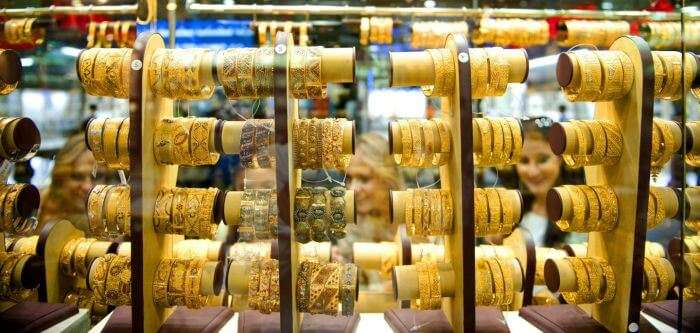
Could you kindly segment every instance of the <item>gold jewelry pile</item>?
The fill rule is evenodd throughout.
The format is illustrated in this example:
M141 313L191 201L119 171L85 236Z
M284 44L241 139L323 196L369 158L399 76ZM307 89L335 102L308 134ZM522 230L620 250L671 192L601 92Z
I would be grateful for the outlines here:
M346 208L346 189L337 185L329 190L323 187L300 187L297 191L294 198L294 233L297 242L306 243L311 240L318 242L341 239L346 236L345 227L347 223Z
M89 281L89 288L93 291L95 299L106 304L115 306L131 304L131 257L109 253L94 260L90 268Z
M0 252L0 300L16 302L20 302L27 299L31 295L32 291L28 290L16 285L16 280L15 276L21 276L15 270L18 268L22 268L24 265L33 255L11 252Z
M452 230L454 204L452 196L449 190L441 189L406 189L407 194L404 209L406 228L409 236L418 235L423 236L440 235L449 234Z
M91 321L94 325L101 320L109 311L108 305L95 298L93 292L87 289L77 288L67 293L64 299L64 304L71 304L80 308L89 309L91 317Z
M582 44L594 45L594 46L607 48L619 37L630 34L630 26L628 22L624 21L603 21L581 20L568 20L559 23L557 39L559 46L566 47L570 47Z
M116 21L110 22L106 21L98 22L91 21L88 25L87 40L86 48L91 48L96 47L101 48L111 48L113 45L120 48L133 48L136 37L136 23L132 21Z
M351 263L344 264L334 263L319 263L311 261L305 261L301 263L297 276L296 294L297 310L300 312L314 314L338 315L339 304L342 316L350 316L354 314L355 303L357 296L357 267Z
M37 19L35 18L22 18L18 19L10 19L4 22L3 28L4 40L7 44L17 45L18 44L26 44L39 45L43 43L45 37L46 29L42 28L35 29L34 24Z
M257 33L258 41L260 46L267 45L271 45L275 43L277 33L280 27L285 32L291 35L296 29L298 38L294 38L298 46L306 46L309 41L308 31L311 26L310 22L298 22L286 21L282 22L272 21L258 21L253 23L257 25Z
M78 76L86 93L95 96L101 96L127 99L129 96L130 67L132 55L132 49L126 48L93 48L91 49L83 50L78 57Z
M484 18L479 21L478 26L473 33L472 40L476 45L491 44L503 47L514 45L521 47L528 47L541 45L545 45L549 43L549 23L545 20L517 19L504 19Z
M206 99L212 96L215 88L214 80L204 80L203 78L210 74L211 68L203 65L205 58L209 59L214 56L212 52L206 49L170 49L162 48L155 51L148 69L149 80L151 88L155 95L175 99Z
M97 163L105 165L109 168L114 169L129 170L129 152L128 148L129 136L129 118L97 118L89 121L86 133L88 147L92 152Z
M562 197L562 201L566 202L565 197L569 198L572 205L570 209L571 213L569 217L562 214L561 219L555 222L561 231L568 232L576 232L611 231L617 226L619 209L617 197L615 193L611 187L603 185L599 186L579 185L565 185L554 188Z
M360 33L359 37L360 45L368 45L369 43L376 44L391 44L392 42L393 19L389 17L370 17L372 18L363 17L360 21Z
M276 164L276 157L274 131L274 120L270 119L250 119L245 121L241 131L240 144L240 151L239 156L241 161L241 165L247 168L274 168Z
M294 98L299 99L324 99L327 95L326 84L322 82L322 59L321 55L324 47L315 47L298 47L294 49L290 57L289 64L289 80L288 87Z
M203 307L208 303L209 297L202 295L201 288L201 283L203 276L203 272L206 261L197 259L181 259L167 258L161 260L154 275L153 288L153 300L156 306L164 307L179 306L185 306L191 309L197 309Z
M644 283L642 291L642 302L649 303L665 300L667 297L669 291L675 284L675 273L672 265L669 260L661 257L653 257L646 256L644 260Z
M295 119L293 129L293 141L294 167L298 169L317 169L321 168L328 169L345 169L349 164L351 154L343 154L343 145L345 141L344 124L348 120L340 118L333 118L319 119L313 118L311 119Z
M279 290L279 262L275 259L261 258L250 261L250 269L248 273L248 308L256 310L268 314L274 312L279 312L280 299Z
M6 159L12 162L24 161L33 157L39 148L39 142L29 145L25 142L15 142L16 138L21 130L17 129L23 127L22 123L30 125L34 131L38 134L38 130L35 123L31 119L23 117L0 117L0 158ZM25 134L32 135L27 133L21 133Z
M510 234L516 224L520 221L521 214L520 193L516 190L511 190L503 188L474 188L474 202L475 232L477 236L499 235Z
M480 306L501 306L510 305L513 301L516 290L515 289L513 275L515 265L519 266L514 258L507 258L490 257L486 258L476 258L476 304Z
M407 120L402 120L392 121L390 127L397 129L398 138L394 135L392 139L402 143L402 150L393 154L394 160L398 165L412 167L434 167L446 164L450 160L451 137L449 126L444 122L439 119L432 119L428 120L420 119L411 119Z
M96 237L101 238L107 237L110 238L117 237L121 235L130 235L130 220L131 216L130 195L130 189L128 185L95 185L89 194L87 203L88 225L90 233Z
M651 171L652 177L657 177L664 165L669 162L674 152L679 150L682 142L676 142L673 135L672 127L677 126L674 121L665 120L654 117L653 122L651 155Z
M161 120L154 133L154 153L156 161L165 164L175 164L189 166L211 165L217 163L220 156L217 152L213 151L212 133L215 129L218 120L214 118L184 117L177 118L166 118Z
M470 48L469 52L471 79L472 98L479 99L486 97L501 96L505 94L510 74L510 64L502 55L503 48L498 47L493 47L489 48Z
M38 221L34 218L30 216L24 216L18 207L20 203L20 194L31 191L36 192L38 198L38 191L32 184L12 184L0 185L0 232L4 231L17 235L25 235L34 232ZM39 206L39 201L31 203L36 210Z
M509 117L500 118L484 117L484 118L473 118L473 130L479 138L481 151L474 150L474 160L475 166L485 167L488 166L495 166L512 165L519 162L523 144L523 138L521 125L517 119Z
M694 75L690 70L686 71L684 76L682 57L682 53L674 51L652 51L652 55L654 66L654 97L666 100L678 100L685 94L691 85ZM682 77L685 81L685 87L682 83Z
M36 255L36 248L38 241L38 234L33 236L23 237L19 237L11 241L6 237L6 244L11 244L8 250L14 252L18 253Z
M575 60L575 66L577 66L579 75L573 75L571 81L568 86L562 88L566 98L571 102L586 101L608 101L622 98L627 95L631 88L634 80L634 68L630 59L624 52L618 51L594 51L583 49L580 50L570 51L565 53Z
M273 68L274 52L272 47L263 47L259 48L234 48L221 51L215 56L217 77L223 88L228 99L243 99L262 98L272 96L273 92Z
M583 166L602 165L613 165L619 162L622 151L622 135L618 125L610 121L604 120L585 120L583 121L573 120L566 123L562 123L563 126L571 128L574 135L567 135L566 140L567 146L576 147L576 152L571 154L562 154L562 158L568 167L575 168Z
M161 189L156 196L155 207L153 217L153 227L157 233L170 234L177 234L192 237L211 239L215 236L218 229L218 221L214 220L215 214L214 210L216 199L220 192L217 188L177 188Z
M59 266L60 270L65 276L72 277L78 276L84 278L88 276L88 270L90 266L90 258L88 258L89 251L91 247L97 240L93 238L87 238L79 237L70 240L65 244L61 251L59 258Z
M607 261L601 258L587 257L568 257L561 259L568 262L572 267L575 273L577 287L577 291L561 292L561 294L568 304L589 304L593 303L598 304L606 303L612 300L615 294L615 277L612 268Z
M444 47L447 36L451 34L462 34L466 36L469 34L469 28L467 22L435 22L414 22L412 25L411 46L417 49L440 48Z
M269 189L245 189L240 204L240 223L238 229L239 239L245 242L270 239L277 236L278 225L277 222L278 209L277 204L277 193Z

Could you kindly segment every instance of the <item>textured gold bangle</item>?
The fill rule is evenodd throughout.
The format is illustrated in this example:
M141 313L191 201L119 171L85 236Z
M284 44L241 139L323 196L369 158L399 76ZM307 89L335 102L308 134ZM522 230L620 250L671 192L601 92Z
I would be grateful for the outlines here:
M642 300L645 302L653 302L656 300L659 293L658 284L658 278L652 264L648 258L644 258L644 274L645 288L642 289Z
M200 285L202 278L204 262L203 260L191 259L188 264L187 272L185 278L185 305L189 308L194 309L198 309L206 305L208 297L201 295Z
M505 296L505 282L503 273L499 264L496 258L488 258L487 261L489 265L491 273L491 277L493 282L493 294L492 305L503 305L504 300Z
M112 168L119 168L118 158L117 145L118 132L121 124L124 118L107 118L104 123L102 133L102 141L104 152L104 157L107 167Z
M431 310L430 293L430 282L431 284L428 268L428 264L423 262L419 262L413 267L416 269L418 278L419 305L420 310Z
M476 304L479 306L489 306L493 305L494 295L492 274L490 268L489 262L487 261L491 259L480 258L476 258Z
M173 164L173 153L174 143L173 130L176 120L171 118L167 118L162 120L157 126L154 133L154 155L157 162L164 164Z
M588 210L587 214L586 219L585 231L597 231L600 226L601 217L600 216L600 204L599 199L595 192L590 186L586 185L580 185L579 187L580 191L584 194L585 199L587 203Z
M158 193L156 197L153 218L153 224L154 230L158 233L170 233L172 229L172 224L173 210L172 212L174 194L171 189L161 189Z
M502 224L502 219L501 209L502 207L500 195L496 189L492 188L485 188L484 191L486 195L489 209L489 223L487 229L487 234L492 234L497 233L500 228Z
M308 50L308 48L302 47L296 47L293 51L290 57L289 66L289 88L294 98L301 99L307 99L308 97L307 91L305 85L306 71L305 61Z
M300 312L309 312L310 298L310 291L309 287L311 275L315 269L319 264L314 262L308 261L303 261L300 265L297 277L296 295L297 305L297 310Z
M488 235L488 222L489 216L488 205L487 203L488 199L483 188L474 188L474 195L475 201L474 205L475 219L475 231L476 235L482 237Z
M168 288L170 272L175 259L165 258L160 261L157 267L156 272L154 276L152 288L153 292L153 300L155 305L159 307L166 307L170 306L168 299Z
M442 208L440 190L436 189L426 190L426 199L430 206L430 218L428 230L428 234L433 235L439 235L444 233L444 227L442 217Z
M73 266L73 256L76 248L84 238L75 238L68 241L63 247L59 259L59 266L62 273L67 276L75 276L76 272Z
M504 294L503 298L502 305L508 305L512 304L514 297L514 290L513 271L512 273L513 268L511 258L494 258L495 262L498 264L503 276L504 284Z
M605 227L601 227L600 230L609 231L613 229L617 226L619 208L618 207L618 202L617 197L615 193L611 187L602 185L604 186L590 186L596 193L600 202L605 204L601 206L601 222Z
M103 143L103 132L106 118L96 118L89 123L87 134L88 138L88 144L92 152L95 159L98 163L104 163L105 159L105 151Z
M572 205L573 217L571 221L571 231L585 231L586 218L586 213L588 210L588 204L585 196L581 189L577 186L573 185L564 185L564 187L569 193L571 197L572 201Z
M400 154L394 155L396 162L400 165L405 166L409 166L411 162L412 158L413 144L411 128L407 120L400 120L397 122L400 128L402 147L402 151Z
M452 195L450 191L445 189L440 189L441 201L442 219L443 233L448 234L452 231L453 221L453 214L454 208L453 199Z
M104 204L104 223L107 235L111 237L115 237L120 234L120 230L118 226L117 219L117 214L119 210L120 206L121 187L112 185L107 189L107 193L105 197Z
M193 165L208 165L215 164L219 158L219 154L215 152L211 152L208 148L211 146L210 137L210 133L215 125L216 119L212 118L194 118L192 124L190 132L190 149L192 156L192 161Z
M492 150L492 132L488 120L484 118L474 118L473 120L476 125L478 131L481 139L481 152L479 153L475 151L474 154L474 161L475 165L480 166L487 166L491 165L491 161L490 157Z
M129 118L124 118L122 122L118 131L117 146L117 152L118 160L116 168L124 170L129 170L129 160L130 162L129 153L129 133L130 123Z
M408 235L416 235L417 229L414 222L413 217L414 211L413 213L414 208L413 203L415 194L413 189L408 189L404 191L406 195L405 194L404 207L404 215L405 223Z
M488 60L489 81L488 84L488 96L502 96L505 92L507 87L509 72L509 65L506 59L502 55L503 49L499 47L485 48Z
M114 254L106 254L106 255L96 258L93 264L91 264L95 267L91 269L90 280L90 286L97 300L105 301L105 296L106 280L109 273L110 263L117 256Z
M409 162L410 166L417 167L421 165L424 158L423 151L423 137L422 128L419 121L416 119L409 119L408 122L410 129L412 142L411 147L411 158Z
M191 193L185 188L174 188L170 190L173 192L172 203L172 210L170 224L166 229L167 233L178 234L184 234L188 216L188 200Z
M105 282L104 298L106 303L112 305L130 305L130 257L117 255L111 260Z
M72 257L72 266L79 277L87 277L87 264L86 259L90 248L92 244L97 240L93 238L87 238L80 241L75 248Z
M489 74L488 63L488 56L485 49L481 48L471 48L468 50L469 54L471 81L472 98L479 99L488 96L488 78Z
M429 121L436 124L440 141L439 154L436 154L436 160L435 165L444 165L449 161L450 157L451 137L449 128L446 123L438 119L432 119Z
M412 190L413 194L412 198L413 202L412 201L413 219L413 223L415 230L415 235L423 235L423 216L422 218L423 210L423 196L424 192L419 189Z
M502 220L497 230L498 234L510 234L516 222L514 216L514 209L516 206L514 202L511 202L513 197L510 190L503 188L494 188L499 194L501 206Z
M192 153L190 147L190 139L191 141L190 132L195 118L176 118L172 124L172 140L173 144L172 155L174 164L185 165L195 165L192 157Z
M185 305L185 281L189 259L173 259L173 260L168 280L167 296L169 306L181 306Z

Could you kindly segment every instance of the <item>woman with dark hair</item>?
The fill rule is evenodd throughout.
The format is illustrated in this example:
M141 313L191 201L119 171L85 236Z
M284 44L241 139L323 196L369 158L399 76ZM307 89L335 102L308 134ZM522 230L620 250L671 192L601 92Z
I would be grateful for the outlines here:
M562 232L547 218L546 205L547 194L550 189L561 184L577 184L582 182L581 172L567 170L561 158L553 153L548 142L548 136L553 120L547 117L538 117L522 121L524 136L524 143L521 157L516 166L517 175L519 179L524 202L523 209L523 217L519 226L528 230L532 235L537 246L557 247L565 242L565 238L569 238L566 233Z

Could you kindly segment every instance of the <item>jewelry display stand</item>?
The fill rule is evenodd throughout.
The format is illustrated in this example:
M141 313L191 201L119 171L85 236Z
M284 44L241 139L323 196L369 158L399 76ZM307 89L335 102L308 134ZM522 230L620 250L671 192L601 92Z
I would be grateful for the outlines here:
M476 327L475 260L475 218L473 209L474 195L474 163L473 154L480 146L478 131L473 130L472 100L472 72L467 41L464 35L454 34L447 38L445 48L450 50L455 70L445 74L454 76L454 87L451 94L441 99L442 122L446 123L451 136L450 155L448 162L440 167L441 188L449 190L452 196L453 212L453 229L445 236L445 264L439 264L442 294L443 298L442 308L450 325L457 331L474 331ZM390 86L394 87L435 85L437 80L432 57L428 52L395 52L390 54L391 69ZM399 300L417 299L418 287L416 271L413 266L395 266L393 275L395 294ZM503 50L503 58L507 60L509 67L507 82L524 82L527 76L527 55L521 50ZM394 223L402 223L405 193L394 191L391 196L392 219ZM390 123L389 132L390 153L395 154L402 152L403 146L399 129ZM405 317L394 312L385 314L387 320L393 318L400 320ZM392 326L400 327L405 325L396 323ZM534 280L534 264L531 276ZM534 246L532 257L534 261Z
M629 57L634 69L634 77L631 89L624 97L611 101L596 102L595 118L610 121L618 125L624 140L619 162L608 166L585 166L586 184L591 185L607 185L613 188L619 204L618 224L611 232L589 232L587 256L605 259L611 266L614 274L615 292L614 298L610 302L583 307L597 323L599 329L606 329L613 332L632 331L639 327L644 256L649 191L651 139L654 92L654 75L651 51L646 43L638 37L625 36L618 39L610 46L610 50L622 51ZM545 277L547 286L553 291L577 291L575 272L570 264L563 260L550 260L545 265ZM560 85L564 87L586 75L572 57L562 54L557 65L557 77ZM578 148L576 138L565 132L564 127L555 125L550 133L550 143L554 152L558 154L576 152ZM572 205L570 199L564 198L556 191L550 191L546 202L550 221L556 221L571 215ZM558 319L569 321L574 319L555 316L549 318L550 321ZM557 323L560 327L572 327L570 323Z

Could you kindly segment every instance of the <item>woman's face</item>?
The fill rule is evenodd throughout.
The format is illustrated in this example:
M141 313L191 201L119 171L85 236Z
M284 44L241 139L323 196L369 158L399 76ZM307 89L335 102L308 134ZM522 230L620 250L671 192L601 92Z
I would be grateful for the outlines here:
M347 177L346 181L349 189L354 190L355 200L355 208L358 215L370 215L388 218L389 196L389 188L386 183L381 180L371 166L360 159L354 158L347 169Z
M561 165L561 159L552 152L549 144L545 140L527 137L525 141L520 160L516 167L519 178L535 196L545 196L550 189L555 185L560 175Z
M84 209L89 193L93 186L93 168L95 164L95 161L92 153L86 150L75 160L72 172L62 179L62 192L66 195L69 202L73 202L76 204L76 208Z

